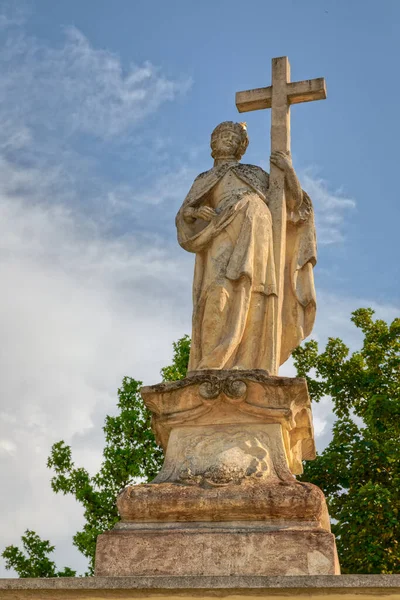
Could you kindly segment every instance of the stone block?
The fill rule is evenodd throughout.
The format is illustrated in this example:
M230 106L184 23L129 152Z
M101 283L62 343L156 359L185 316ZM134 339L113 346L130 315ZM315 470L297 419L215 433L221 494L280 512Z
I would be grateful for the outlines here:
M201 487L197 485L180 485L172 483L135 485L126 487L118 497L117 506L124 523L139 522L154 522L249 521L269 523L270 527L277 527L284 523L286 527L291 527L295 524L309 525L314 528L320 527L330 532L329 518L324 495L319 488L309 483L300 483L293 479L289 482L285 481L274 482L251 480L243 483L218 486Z
M95 572L97 576L155 575L162 576L173 574L177 576L224 576L309 575L340 574L334 537L331 533L321 529L273 529L263 524L238 522L205 524L194 523L181 525L173 524L143 524L123 529L116 529L99 536L97 546Z

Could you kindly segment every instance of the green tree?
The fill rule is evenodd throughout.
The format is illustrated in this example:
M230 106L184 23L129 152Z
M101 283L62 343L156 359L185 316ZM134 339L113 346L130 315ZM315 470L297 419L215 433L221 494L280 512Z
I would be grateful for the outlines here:
M330 338L323 353L319 353L317 342L311 341L294 351L294 361L299 375L307 378L310 394L313 401L319 401L324 395L332 398L334 412L337 418L334 424L332 441L316 460L306 464L302 479L314 483L324 491L333 523L332 529L336 536L342 573L400 573L400 319L395 319L389 326L385 321L373 319L374 310L360 309L353 313L352 322L363 332L364 340L361 350L350 354L348 347L339 338Z
M118 392L118 415L106 417L103 429L105 436L105 446L103 452L103 461L97 474L92 477L84 467L76 467L72 459L72 448L61 441L53 445L47 465L55 474L51 481L52 488L56 493L71 494L83 506L85 522L83 529L74 535L73 542L82 554L89 559L89 573L93 573L96 539L99 534L113 527L118 520L118 516L115 500L119 491L128 484L140 480L148 481L155 477L162 464L162 451L156 444L150 426L151 414L143 403L139 391L142 383L131 378L125 377Z
M176 342L173 342L173 360L172 364L161 369L161 374L164 381L173 381L180 380L186 377L188 366L191 341L190 336L185 335Z
M72 457L72 449L63 440L53 445L47 465L55 474L51 481L52 488L56 493L71 494L84 508L85 523L82 530L77 532L73 538L73 543L89 561L88 575L93 573L96 539L99 534L112 528L118 520L118 515L115 500L118 493L123 487L136 481L148 481L154 478L161 468L163 457L162 451L156 444L150 426L151 413L144 405L139 392L142 382L125 376L118 392L117 416L106 416L104 428L105 440L102 464L97 474L91 476L85 468L76 466ZM75 572L67 568L58 574L55 565L46 556L54 550L48 541L43 541L34 531L28 531L21 539L26 555L16 546L8 546L2 554L7 569L14 569L20 577L39 577L74 576ZM164 382L185 378L190 348L190 336L185 336L173 345L173 362L161 371Z
M74 577L77 573L66 566L62 571L58 571L54 562L49 559L48 555L52 553L55 549L48 540L42 540L34 531L26 530L24 535L21 537L23 552L17 546L10 546L5 549L2 555L6 562L6 568L14 568L21 578L32 577Z

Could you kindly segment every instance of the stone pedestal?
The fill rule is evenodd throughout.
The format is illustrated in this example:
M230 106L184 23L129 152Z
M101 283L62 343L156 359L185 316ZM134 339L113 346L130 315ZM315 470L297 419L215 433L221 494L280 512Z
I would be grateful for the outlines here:
M181 381L142 388L143 399L153 413L152 425L158 442L165 450L165 460L162 469L152 483L125 487L116 501L122 521L111 531L98 537L96 555L96 575L118 576L127 575L310 575L339 573L334 537L330 532L329 519L323 494L315 485L297 482L294 475L302 472L302 460L315 458L310 402L305 380L296 378L271 377L264 371L199 371Z

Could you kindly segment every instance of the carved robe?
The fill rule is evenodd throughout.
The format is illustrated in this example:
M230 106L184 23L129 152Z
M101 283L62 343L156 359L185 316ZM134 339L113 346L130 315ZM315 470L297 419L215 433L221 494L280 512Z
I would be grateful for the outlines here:
M273 225L268 203L269 175L259 167L235 162L215 167L196 178L176 218L179 245L196 256L193 290L193 308L192 341L189 370L212 369L263 369L273 373L275 351L271 326L276 318L277 293L273 246ZM316 262L315 226L311 201L304 191L302 204L294 213L288 214L287 228L284 297L281 317L283 321L281 350L279 364L283 363L304 338L310 334L315 318L315 292L312 269ZM219 182L233 175L238 184L215 205L215 190ZM202 206L212 206L218 214L209 222L190 217L194 210Z

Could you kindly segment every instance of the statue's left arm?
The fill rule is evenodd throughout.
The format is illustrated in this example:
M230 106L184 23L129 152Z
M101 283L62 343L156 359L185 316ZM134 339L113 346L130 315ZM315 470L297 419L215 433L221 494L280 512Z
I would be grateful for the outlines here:
M312 204L308 195L302 188L292 165L291 157L282 152L274 152L271 156L271 162L285 173L285 194L287 209L286 247L285 258L285 276L282 312L282 317L285 327L282 335L280 365L284 362L305 337L310 334L314 323L316 310L316 303L313 270L317 257L314 218Z
M303 192L295 171L293 167L291 157L285 153L280 151L276 151L271 154L271 162L285 173L285 193L287 209L289 213L295 212L299 208L303 201Z

